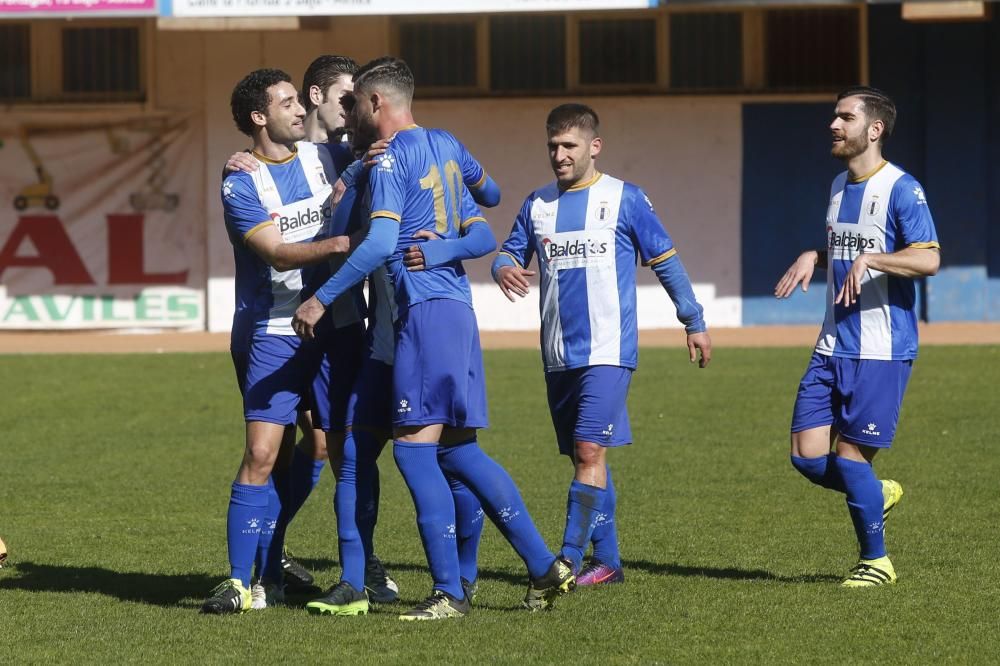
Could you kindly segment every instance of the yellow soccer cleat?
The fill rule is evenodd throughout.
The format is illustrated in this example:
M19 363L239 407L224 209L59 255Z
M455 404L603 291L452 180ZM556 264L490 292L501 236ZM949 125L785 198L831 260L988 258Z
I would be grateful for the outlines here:
M872 587L893 584L898 580L892 564L888 557L883 557L872 560L861 559L851 571L850 575L843 581L842 587L853 588Z
M893 480L881 480L882 492L884 501L883 508L883 524L890 512L900 501L904 493L902 486L897 482Z

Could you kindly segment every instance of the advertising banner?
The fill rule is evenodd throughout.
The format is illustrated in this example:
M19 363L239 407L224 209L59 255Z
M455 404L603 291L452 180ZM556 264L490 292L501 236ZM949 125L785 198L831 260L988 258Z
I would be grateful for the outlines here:
M373 15L478 13L485 12L520 12L621 9L645 8L658 6L658 0L465 0L459 3L452 0L425 0L419 3L408 0L161 0L161 14L165 16L186 17L224 17Z
M158 13L157 0L0 0L0 18L29 17L52 17L111 16L152 16Z
M206 281L204 224L198 198L201 154L187 118L163 115L104 118L54 113L20 118L5 116L0 125L0 329L168 328L173 329L203 329L205 321L204 286Z

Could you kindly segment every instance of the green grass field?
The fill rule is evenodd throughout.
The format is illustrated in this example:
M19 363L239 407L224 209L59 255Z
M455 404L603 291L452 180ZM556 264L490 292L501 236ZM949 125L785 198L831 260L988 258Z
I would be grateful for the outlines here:
M856 559L856 545L842 498L806 483L787 463L787 427L797 382L809 356L808 349L718 349L709 371L692 369L683 350L644 350L629 400L636 444L611 456L619 494L620 528L627 582L614 588L579 591L562 599L551 613L530 614L518 608L526 583L522 565L492 526L484 531L478 606L467 619L435 623L400 623L395 605L358 618L312 617L296 606L232 617L204 617L196 612L204 595L226 574L225 521L228 492L242 452L242 414L228 355L0 356L0 532L11 550L10 563L0 571L0 664L85 662L210 663L613 663L996 663L1000 638L996 609L1000 602L998 462L998 347L928 347L915 366L894 450L877 459L878 473L902 481L907 494L889 522L888 544L901 581L893 588L847 591L837 584ZM571 466L555 454L537 351L496 351L487 354L492 426L479 440L512 473L550 546L559 543ZM410 500L390 457L384 457L378 551L400 584L405 605L423 598L430 589ZM289 531L289 545L326 587L338 574L330 473L325 476Z

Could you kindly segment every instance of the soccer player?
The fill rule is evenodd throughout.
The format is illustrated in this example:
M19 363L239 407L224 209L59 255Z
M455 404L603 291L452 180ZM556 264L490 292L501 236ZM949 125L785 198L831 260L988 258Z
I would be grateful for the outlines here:
M340 561L342 565L342 579L322 597L307 603L306 609L314 614L353 615L367 613L370 602L385 603L395 600L397 589L389 586L375 587L371 582L378 574L378 561L371 558L378 505L378 470L376 462L392 432L392 367L394 359L394 327L397 320L393 289L384 264L368 277L369 287L368 351L352 393L348 414L348 430L335 498ZM478 498L456 477L446 474L455 504L455 530L462 585L471 601L476 589L478 546L485 516ZM463 234L458 241L441 240L431 231L419 230L414 237L426 241L409 247L402 258L407 270L423 270L455 261L459 256L476 257L491 253L493 242L482 243L478 234ZM336 227L367 227L371 212L367 205L368 170L360 159L342 174L346 189L335 214ZM463 171L463 179L475 199L483 205L494 206L499 203L499 189L481 166L472 159ZM350 96L344 102L348 130L353 137L355 153L369 159L384 151L372 135L358 128ZM339 222L346 215L352 222ZM362 579L367 597L362 593Z
M860 560L841 585L849 588L894 584L898 577L884 547L884 520L904 494L899 482L877 479L871 464L876 454L892 444L903 397L917 351L918 339L914 279L936 274L940 260L936 229L921 185L910 175L884 159L881 152L894 127L896 111L893 101L881 90L859 86L839 93L834 112L831 154L848 168L833 180L826 220L826 249L804 251L775 286L775 297L788 298L799 283L805 292L816 268L827 269L827 311L815 350L799 386L791 423L791 464L813 483L846 495L847 505L859 544Z
M557 180L529 194L492 268L494 278L508 299L526 295L534 271L526 270L533 256L539 259L542 351L549 404L560 453L573 459L575 473L569 489L566 524L561 554L578 573L576 584L586 586L624 580L615 526L616 494L607 460L607 448L632 443L626 401L632 373L637 366L636 259L651 267L675 305L678 318L685 326L691 362L700 353L700 367L705 368L711 359L711 340L687 275L671 239L658 218L648 197L639 187L598 172L595 163L602 147L597 112L583 104L563 104L551 110L546 122L549 162ZM588 565L581 567L589 543L595 548Z
M364 355L365 339L360 322L352 319L336 329L327 353L330 368L328 385L333 417L328 433L313 424L310 411L299 412L299 425L305 436L293 449L294 428L289 428L272 477L280 498L272 498L272 503L282 507L280 519L265 520L265 527L274 521L281 536L319 480L323 466L328 458L327 439L333 454L331 467L338 479L343 462L343 448L354 444L345 440L347 402ZM343 141L347 134L341 99L352 90L357 65L353 59L339 55L323 55L313 60L304 74L301 96L306 112L304 122L306 141L328 145L338 165L353 160L349 145ZM365 567L364 584L374 602L387 603L395 600L399 588L370 546ZM290 592L312 590L313 576L286 553L281 557L286 586ZM246 153L237 153L230 158L227 169L255 172L259 161ZM377 511L377 504L370 504L361 522L366 535L372 537ZM266 607L265 588L258 583L251 587L255 607ZM359 227L349 228L346 217L341 223L334 222L334 235L349 234ZM344 190L343 175L334 184L333 204L338 201ZM260 552L268 547L267 532L262 532ZM379 471L375 467L373 482L377 488Z
M227 520L230 578L213 590L201 612L219 614L243 612L251 608L250 575L263 524L275 493L269 493L269 478L287 427L295 423L297 408L311 388L318 421L322 424L330 420L326 386L318 369L326 362L321 345L340 318L356 316L355 305L349 298L337 302L324 322L317 340L301 342L290 328L290 317L302 300L304 285L323 281L330 273L328 259L349 249L347 236L329 237L331 211L328 201L337 172L331 153L323 146L299 142L304 136L304 112L288 75L280 70L262 69L249 73L234 89L230 103L236 126L253 140L253 154L262 166L254 173L236 172L225 178L222 188L223 209L236 263L236 306L232 336L234 362L243 398L246 423L246 448L231 494ZM281 537L276 533L260 575L272 587L274 601L281 600Z
M296 311L293 326L299 335L309 340L328 303L385 262L392 277L398 311L393 370L394 457L414 500L418 526L434 583L432 595L399 618L403 620L430 620L461 616L469 613L469 598L462 586L456 546L450 531L455 523L455 505L444 473L452 473L476 494L486 512L523 559L531 577L525 603L531 609L548 608L556 596L571 589L574 579L569 567L550 552L532 522L518 490L509 475L477 446L475 430L487 426L485 388L477 327L468 280L459 261L421 271L406 271L402 258L418 230L433 230L442 240L456 240L463 225L488 246L496 245L488 226L475 209L464 205L467 194L461 180L466 151L450 133L414 126L412 112L413 76L402 60L385 57L363 66L356 75L354 94L359 126L372 129L381 138L396 136L369 175L371 230L341 269Z

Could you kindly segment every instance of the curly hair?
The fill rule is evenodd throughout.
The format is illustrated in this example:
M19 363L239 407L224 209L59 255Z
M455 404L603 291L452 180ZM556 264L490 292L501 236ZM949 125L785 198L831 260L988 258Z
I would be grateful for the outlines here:
M233 90L231 98L231 108L234 121L239 131L251 137L254 125L251 119L251 114L256 111L266 113L270 100L268 89L272 86L282 82L291 82L291 78L286 72L276 69L259 69L250 73L239 82Z

